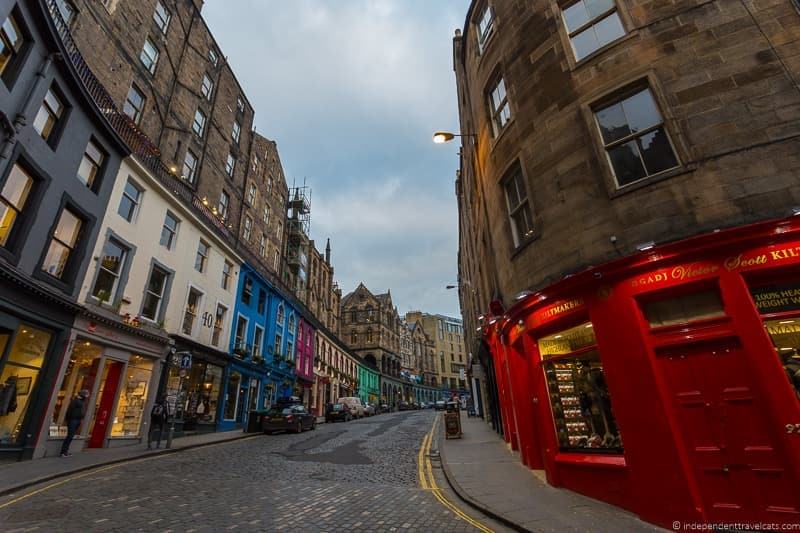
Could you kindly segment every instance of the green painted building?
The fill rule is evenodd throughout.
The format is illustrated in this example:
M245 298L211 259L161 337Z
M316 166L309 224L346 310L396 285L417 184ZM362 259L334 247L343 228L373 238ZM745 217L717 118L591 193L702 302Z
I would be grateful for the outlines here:
M380 397L379 372L359 362L358 364L359 396L363 403L378 404Z

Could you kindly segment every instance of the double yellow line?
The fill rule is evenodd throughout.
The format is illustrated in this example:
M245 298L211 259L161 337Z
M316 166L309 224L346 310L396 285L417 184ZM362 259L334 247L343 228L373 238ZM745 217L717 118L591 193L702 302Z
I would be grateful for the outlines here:
M457 516L470 524L483 533L494 533L494 531L464 513L452 503L446 499L436 481L432 471L432 467L430 459L430 449L433 436L436 432L440 417L437 415L430 431L424 437L418 453L418 474L421 487L426 490L430 490L439 502Z

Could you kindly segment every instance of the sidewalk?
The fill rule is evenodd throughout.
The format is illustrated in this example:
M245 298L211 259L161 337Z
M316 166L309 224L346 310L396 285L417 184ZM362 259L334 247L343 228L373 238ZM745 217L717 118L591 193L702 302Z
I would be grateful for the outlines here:
M209 433L177 438L173 440L171 449L165 449L163 440L161 449L146 450L146 443L124 447L91 449L80 452L66 458L54 457L0 464L0 497L19 491L27 487L57 478L105 465L122 462L146 456L151 456L182 451L208 445L236 440L257 435L261 433L244 433L240 428L232 431Z
M508 449L504 441L481 418L468 418L462 414L463 438L446 440L442 430L439 435L438 446L443 470L453 490L469 505L519 531L545 532L578 531L663 531L657 527L646 523L624 510L564 489L554 488L544 482L520 462L519 457Z

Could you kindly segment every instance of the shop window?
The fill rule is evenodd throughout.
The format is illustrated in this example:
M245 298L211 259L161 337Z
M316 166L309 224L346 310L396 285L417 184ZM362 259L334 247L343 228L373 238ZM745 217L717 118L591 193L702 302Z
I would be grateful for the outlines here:
M166 392L171 413L175 413L175 418L184 421L184 430L191 430L196 428L198 424L212 424L216 423L218 402L222 381L223 367L206 363L201 360L195 360L192 364L188 377L181 380L179 373L181 369L171 366L170 368Z
M101 302L109 303L115 302L123 267L128 253L128 249L111 237L103 247L102 254L99 261L97 274L92 292L92 296Z
M41 270L58 279L62 279L71 260L74 260L74 252L82 233L84 222L78 215L68 208L64 208L54 229Z
M643 303L642 308L650 327L661 327L687 323L694 321L721 317L725 315L722 301L717 290L708 290L666 299Z
M632 94L626 92L610 104L595 110L595 118L602 137L604 148L618 186L622 187L648 177L676 167L679 163L664 125L663 119L650 89L645 87Z
M8 351L7 359L2 366L0 376L0 444L16 444L24 437L23 427L26 411L37 385L39 373L43 364L51 339L51 333L23 324L18 326L13 336L13 344ZM10 333L4 330L0 335L0 353L4 353L8 347Z
M615 0L578 0L561 11L576 60L579 61L599 49L626 35L616 7Z
M800 399L800 318L793 319L773 320L766 320L764 325L772 340L780 362L784 369L788 380L799 401Z
M133 355L129 361L119 398L115 415L112 425L111 437L136 437L140 434L142 420L153 369L153 361L138 355Z
M612 410L610 397L598 351L592 324L586 323L539 339L538 344L547 383L559 446L562 451L576 452L622 453L622 441Z
M224 420L235 420L238 408L239 392L239 387L242 377L238 372L231 372L228 380L225 399Z
M22 214L34 183L33 178L16 162L10 172L0 192L0 246L5 246L8 242L16 223Z
M99 185L98 175L100 174L105 158L105 154L92 139L88 143L77 172L77 178L88 188L96 192Z
M76 397L79 391L86 389L92 391L99 367L102 351L100 346L84 339L77 339L69 359L68 365L60 386L49 430L49 437L64 437L67 433L67 427L65 419L67 407L72 399Z
M212 345L219 346L225 322L225 318L227 313L227 307L219 303L218 303L216 308L215 317L213 328L212 339Z

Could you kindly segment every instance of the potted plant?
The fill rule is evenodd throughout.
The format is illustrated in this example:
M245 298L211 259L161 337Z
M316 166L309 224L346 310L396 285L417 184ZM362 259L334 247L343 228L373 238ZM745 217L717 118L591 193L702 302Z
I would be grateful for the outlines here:
M259 355L253 355L252 360L255 364L264 364L265 360L265 359L263 356Z

